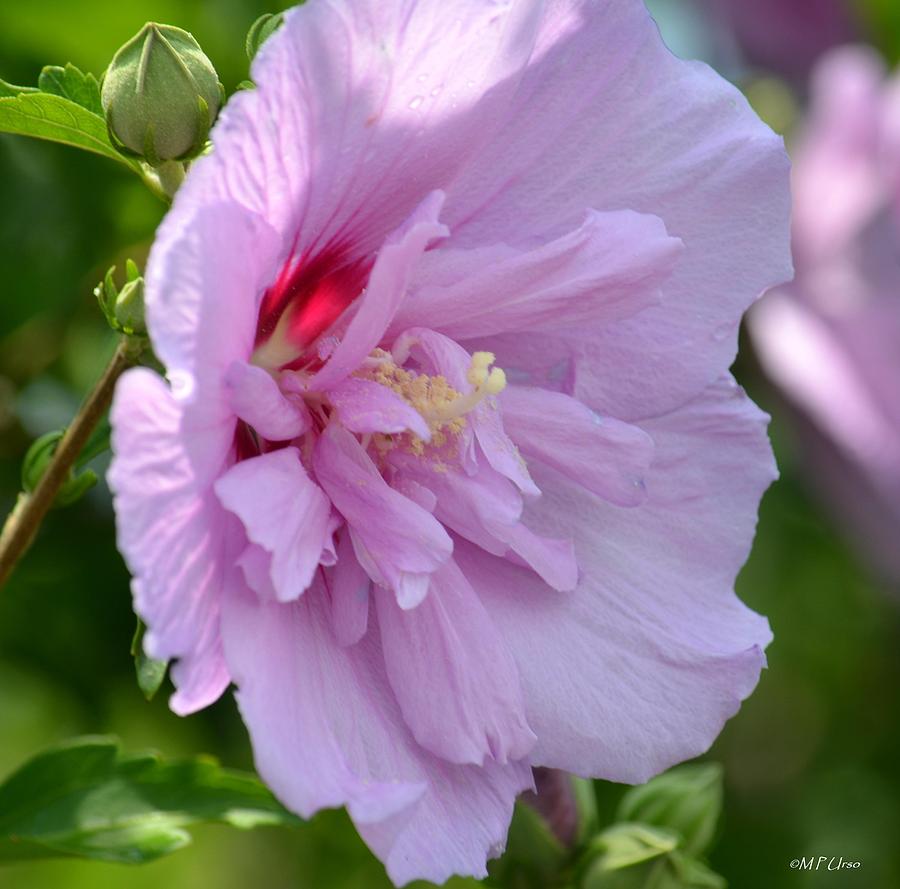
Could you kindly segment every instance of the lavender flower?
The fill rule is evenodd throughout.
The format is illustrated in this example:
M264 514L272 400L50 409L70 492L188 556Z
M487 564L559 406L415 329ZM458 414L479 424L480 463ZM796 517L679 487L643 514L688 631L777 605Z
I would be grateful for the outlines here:
M825 57L814 75L810 116L794 151L794 250L797 272L795 283L772 291L751 314L751 330L764 367L811 426L804 431L805 460L815 473L817 487L886 575L900 581L900 551L896 545L900 526L900 77L887 78L882 61L869 49L848 46Z
M768 624L737 601L731 587L751 545L758 499L775 474L762 416L728 377L740 315L759 293L789 276L787 163L780 142L755 118L741 95L706 68L670 56L641 2L309 1L262 48L252 68L257 88L231 99L213 133L214 153L196 163L160 230L145 276L149 331L171 386L147 369L123 377L113 409L115 462L111 470L121 547L134 574L135 607L149 626L145 647L154 657L175 658L173 710L185 714L211 703L233 681L261 774L285 803L302 815L343 804L395 882L485 873L485 859L502 850L515 796L531 785L536 764L633 783L705 750L759 679Z

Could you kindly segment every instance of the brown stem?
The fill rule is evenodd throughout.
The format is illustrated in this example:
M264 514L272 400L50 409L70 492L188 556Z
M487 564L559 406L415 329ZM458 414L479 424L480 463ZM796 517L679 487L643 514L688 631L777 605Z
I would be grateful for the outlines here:
M18 562L30 546L46 514L52 506L61 487L68 478L74 464L98 423L104 415L110 404L117 379L130 366L136 362L141 350L139 344L124 337L96 385L87 397L57 446L46 469L32 493L21 493L0 534L0 588L4 585Z

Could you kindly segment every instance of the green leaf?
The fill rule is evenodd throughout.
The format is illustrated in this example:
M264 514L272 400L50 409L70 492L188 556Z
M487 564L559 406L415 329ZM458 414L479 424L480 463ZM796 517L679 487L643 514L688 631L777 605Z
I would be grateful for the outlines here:
M706 763L681 766L670 770L644 785L632 788L622 799L616 817L616 821L637 822L674 831L683 839L679 847L689 854L696 855L708 851L713 839L723 803L722 770L718 763Z
M152 699L158 691L164 681L169 662L148 657L144 652L143 645L143 640L145 629L143 622L138 618L135 632L131 646L131 653L134 659L137 682L140 689L148 701Z
M266 13L258 18L250 27L245 42L245 48L248 59L252 62L262 45L283 23L284 13Z
M684 853L677 848L679 837L672 832L637 824L617 824L607 830L596 839L588 853L589 860L582 882L583 889L726 889L726 881L700 861Z
M557 878L563 870L569 857L569 853L556 837L543 817L530 805L518 801L515 807L504 855L498 859L489 862L489 885L506 887L514 886L518 889L543 889L557 884Z
M38 83L39 89L45 93L56 95L74 102L103 119L104 113L101 102L100 88L97 80L92 74L83 72L68 62L65 67L55 66L45 66L40 73Z
M677 885L686 889L726 889L728 882L720 875L715 873L706 865L697 859L686 856L676 852L671 858L671 868L678 881Z
M600 834L595 841L596 847L603 850L602 861L606 870L615 870L627 868L667 855L678 847L679 837L673 832L640 824L626 824L615 825Z
M0 132L34 137L66 144L87 150L119 162L141 175L139 164L135 160L124 157L111 144L104 118L88 110L70 99L57 95L41 92L22 91L16 95L0 98Z
M0 77L0 98L14 97L24 93L34 93L40 91L35 88L18 86L7 82Z
M183 847L191 841L186 827L199 822L219 822L246 829L260 825L297 825L300 820L285 810L255 776L221 768L213 759L206 757L167 761L155 754L122 755L116 740L99 736L71 740L35 756L0 785L0 864L38 858L77 857L124 863L143 863Z

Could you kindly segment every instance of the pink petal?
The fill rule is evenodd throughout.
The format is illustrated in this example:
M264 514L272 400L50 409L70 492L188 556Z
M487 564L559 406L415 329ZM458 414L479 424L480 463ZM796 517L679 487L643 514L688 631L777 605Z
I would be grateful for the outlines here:
M547 5L532 59L502 115L502 128L447 190L444 220L454 234L445 247L474 248L499 242L522 248L572 230L587 208L626 208L663 219L668 233L686 246L670 279L662 286L662 304L597 331L570 331L581 376L576 394L591 407L628 421L657 415L684 403L718 378L734 359L740 315L763 291L790 278L788 162L781 141L761 123L740 92L704 65L680 61L665 47L643 2L627 0L614 3L573 2ZM470 345L496 352L500 365L508 369L510 355L479 339Z
M391 724L380 716L375 702L367 704L348 661L331 635L320 582L305 596L290 605L261 602L246 591L232 574L231 587L224 600L223 629L227 657L237 689L236 698L251 735L257 769L286 805L307 819L323 807L346 805L354 819L363 822L380 820L412 805L426 789L421 775L407 765L389 735ZM341 709L349 717L356 708L366 720L360 724L341 716Z
M533 569L552 589L562 592L569 592L576 588L579 573L574 546L571 539L545 537L534 533L522 521L510 526L496 526L492 528L494 536L508 545L512 551L528 566Z
M818 313L791 296L789 291L773 291L750 314L750 327L762 362L767 372L779 385L843 451L871 471L883 484L890 480L896 485L900 470L900 430L885 410L884 401L861 373L861 362L847 349L849 337L842 338ZM887 348L874 350L875 354L890 354Z
M304 597L288 605L262 603L239 589L226 598L223 623L226 652L235 681L239 706L251 733L257 770L285 804L307 818L320 808L346 804L364 839L384 862L392 879L398 886L418 877L442 883L454 873L485 877L485 860L502 852L516 794L533 786L528 763L497 764L489 761L482 767L453 765L428 754L414 741L403 719L387 679L377 632L370 632L357 645L342 647L333 636L327 599L317 582Z
M560 591L574 588L579 574L571 540L545 537L532 533L521 521L523 500L508 481L487 466L478 466L473 476L458 471L438 472L423 468L414 460L395 459L401 478L407 484L412 480L431 491L438 498L434 513L446 526L493 555L505 556L510 550L536 571L551 587Z
M433 192L427 196L406 222L387 238L375 261L366 290L359 299L358 308L340 342L330 356L324 368L316 373L309 382L310 389L328 390L358 368L382 339L387 328L404 299L413 270L431 240L448 235L448 229L437 221L445 197L442 192Z
M418 743L441 758L456 763L481 765L488 757L502 763L526 757L536 739L527 725L516 666L473 589L451 559L432 575L432 592L418 608L403 611L386 590L375 591L387 674L405 719Z
M255 59L252 75L258 89L233 95L214 129L215 153L199 159L177 199L183 208L221 198L236 201L296 240L297 255L310 257L327 245L352 244L357 250L351 261L376 251L387 234L410 216L426 194L447 184L499 127L498 118L517 86L517 75L530 54L541 8L538 2L475 6L459 2L400 3L365 0L348 6L325 0L292 9L284 24Z
M332 570L326 574L331 595L331 613L334 636L342 646L355 645L366 633L368 621L370 579L356 558L349 532L345 529L338 534L337 553L337 561Z
M227 519L213 496L205 489L183 447L180 432L181 410L162 379L147 369L133 369L119 380L111 412L113 461L108 476L116 510L118 545L134 578L132 586L136 611L149 627L144 646L151 657L180 659L171 673L177 689L170 703L174 711L183 714L200 709L218 699L230 680L222 656L219 635L219 613Z
M242 571L246 585L262 598L274 601L278 601L278 594L272 581L272 556L267 550L260 546L250 543L238 558L235 563Z
M301 399L289 399L282 393L273 377L265 370L242 361L234 361L229 367L225 376L225 384L229 393L229 404L235 415L251 426L264 438L274 442L291 440L303 434L309 427L311 422L308 410Z
M492 397L478 406L471 414L474 424L475 437L489 465L501 475L512 481L523 494L534 496L540 495L540 491L531 477L526 463L512 439L508 436L497 405L497 400Z
M640 428L606 417L602 417L571 397L537 388L510 386L501 393L500 399L504 427L529 459L538 460L552 467L604 499L621 506L636 506L645 499L646 492L643 481L653 457L653 440Z
M536 248L515 250L503 245L464 250L444 249L427 256L417 274L412 293L391 327L396 333L409 326L425 325L453 338L460 339L536 329L543 331L588 324L606 324L631 316L658 302L661 286L670 275L684 247L678 239L669 237L660 218L627 211L599 212L591 210L579 228Z
M188 454L208 480L214 478L233 444L234 415L224 377L234 361L249 359L253 346L258 300L273 270L280 237L262 221L236 205L207 204L193 212L169 212L159 229L148 262L145 287L148 325L156 354L166 367L175 398L190 405L181 418Z
M359 832L371 849L385 863L388 875L398 887L416 879L424 879L441 885L454 875L470 875L480 879L487 876L486 859L498 857L504 851L515 798L523 791L533 789L532 769L527 762L510 763L505 766L489 761L483 767L434 765L429 792L409 817L396 816L381 822L358 825Z
M385 433L399 433L409 430L427 442L431 436L429 426L415 409L389 388L373 381L349 376L329 392L329 399L336 411L343 426L352 432L361 434L378 432Z
M412 608L427 594L429 575L448 559L452 551L452 542L443 527L424 509L387 485L377 468L353 436L338 425L331 423L319 438L313 457L313 465L319 482L348 524L357 557L373 581L393 590L402 608Z
M766 621L746 608L733 594L734 577L748 555L759 497L775 475L765 431L765 419L731 382L724 381L690 404L647 425L657 445L657 456L648 479L648 499L642 506L626 510L608 504L558 476L554 482L539 475L544 495L530 510L530 522L574 536L583 573L575 593L548 597L546 587L526 571L459 542L454 555L511 648L522 678L528 721L540 739L531 758L534 763L624 782L641 782L672 764L704 752L755 685L765 660L761 650L771 638Z
M238 517L244 525L248 538L271 555L271 582L279 601L286 602L298 597L307 589L318 566L330 532L330 502L320 488L310 479L302 465L297 449L289 447L236 463L213 486L223 506Z
M459 471L436 472L414 458L406 459L396 456L393 463L400 471L398 483L408 484L412 481L429 491L436 499L434 513L444 525L493 554L503 556L509 547L497 539L487 528L496 526L512 526L521 518L523 507L522 498L510 482L497 473L485 468L471 476Z

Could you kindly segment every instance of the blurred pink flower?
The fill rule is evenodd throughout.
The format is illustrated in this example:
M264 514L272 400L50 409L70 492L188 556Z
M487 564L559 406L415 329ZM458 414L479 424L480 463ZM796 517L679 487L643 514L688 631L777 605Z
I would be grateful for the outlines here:
M851 47L837 50L824 59L814 74L811 113L794 152L793 184L794 202L793 241L797 275L794 283L771 292L751 313L751 330L765 369L818 430L803 458L815 472L818 490L832 498L842 518L895 579L900 579L900 342L900 75L887 80L882 61L870 49Z
M743 55L750 64L772 71L796 82L804 82L816 60L825 52L856 37L857 27L851 12L853 0L702 0L712 16L726 26L734 37Z
M426 0L313 0L292 13L254 62L255 89L232 98L214 133L215 153L197 162L159 233L148 267L146 291L150 333L171 385L143 368L122 378L113 411L115 461L111 471L121 548L134 574L135 607L148 624L147 653L175 659L173 709L184 714L213 702L233 680L262 778L300 815L343 804L395 882L485 872L485 859L502 850L515 796L531 785L534 764L635 783L705 750L757 681L770 631L733 593L733 581L750 548L759 496L774 476L765 420L728 377L740 316L757 294L788 276L788 182L784 149L735 91L704 66L680 62L668 53L641 3Z

